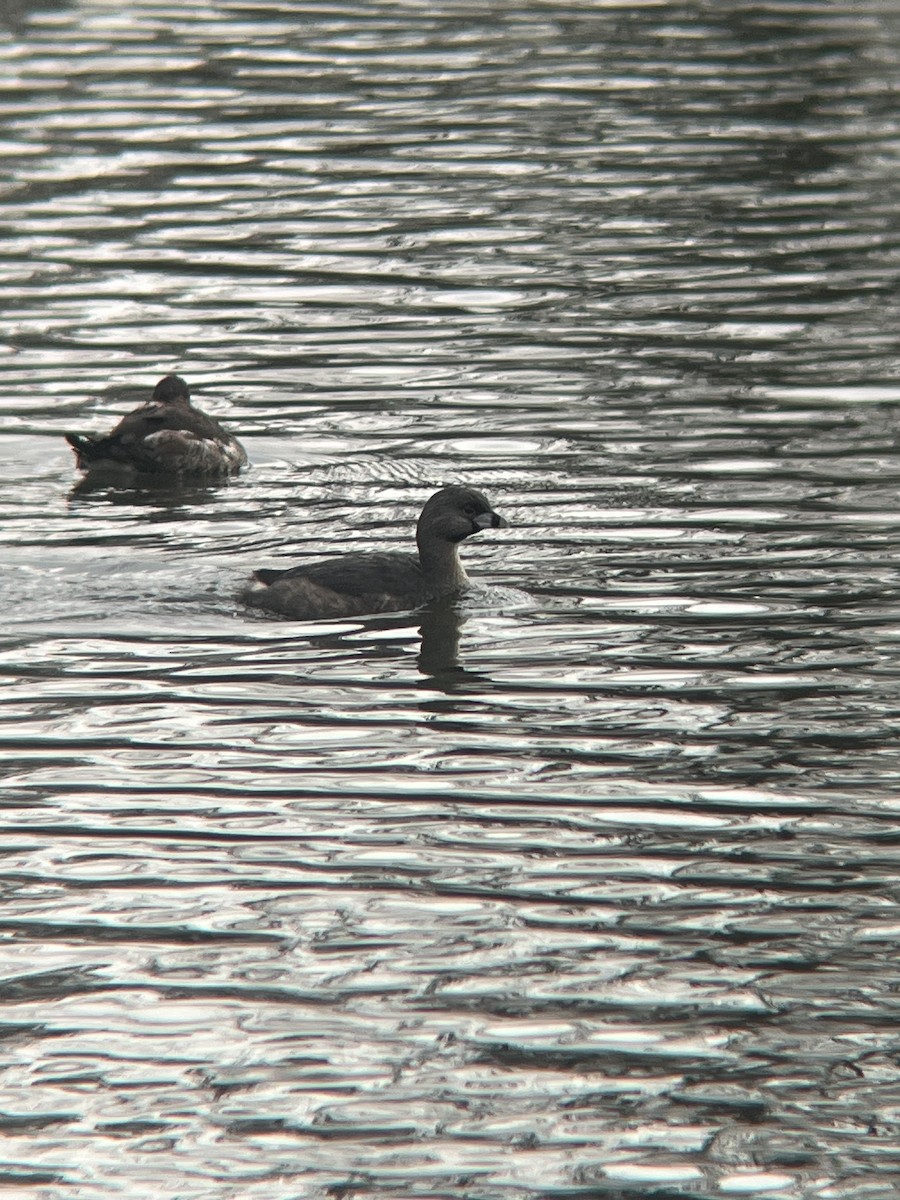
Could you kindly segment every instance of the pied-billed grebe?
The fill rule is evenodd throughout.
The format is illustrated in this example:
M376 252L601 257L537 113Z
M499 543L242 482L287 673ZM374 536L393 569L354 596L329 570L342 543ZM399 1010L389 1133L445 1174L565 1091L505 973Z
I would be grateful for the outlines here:
M235 474L247 463L247 455L240 443L216 420L192 405L187 385L183 379L170 374L158 382L150 400L125 416L109 434L101 435L67 433L66 438L76 453L78 468L85 471L107 469L169 477L211 477Z
M458 594L464 590L469 580L459 559L458 544L469 536L488 528L506 528L509 522L492 510L483 493L461 486L447 486L436 493L425 503L416 530L418 553L378 552L353 553L284 570L263 569L255 572L240 596L246 603L300 620L335 618L414 608L436 598Z

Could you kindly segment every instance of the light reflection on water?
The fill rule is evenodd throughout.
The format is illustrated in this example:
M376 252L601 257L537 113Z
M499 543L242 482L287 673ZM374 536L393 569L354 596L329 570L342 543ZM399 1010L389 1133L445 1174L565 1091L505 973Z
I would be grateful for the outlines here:
M0 13L4 182L0 191L3 393L0 397L3 807L1 1182L49 1195L298 1196L858 1197L892 1194L896 897L897 463L896 302L897 14L886 0L864 6L505 5L489 12L463 4L112 9L87 2ZM408 546L421 501L444 482L479 485L513 526L464 548L477 589L462 603L344 622L291 624L242 610L234 595L248 569L342 550ZM199 402L242 434L253 468L221 487L116 489L78 485L63 431L107 429L170 369L187 376Z

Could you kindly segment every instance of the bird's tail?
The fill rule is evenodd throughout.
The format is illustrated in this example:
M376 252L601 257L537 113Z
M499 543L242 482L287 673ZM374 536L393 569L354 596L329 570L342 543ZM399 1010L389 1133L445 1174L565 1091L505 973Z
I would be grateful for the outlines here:
M100 451L98 445L98 440L90 436L73 433L66 433L65 438L76 453L78 466L83 467L88 465L100 456Z

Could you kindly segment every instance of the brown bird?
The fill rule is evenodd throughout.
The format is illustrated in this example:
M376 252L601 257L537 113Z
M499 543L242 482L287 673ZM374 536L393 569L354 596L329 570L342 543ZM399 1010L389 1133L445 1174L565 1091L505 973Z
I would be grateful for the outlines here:
M184 380L177 375L167 375L156 385L151 400L125 416L111 432L105 435L65 433L65 437L75 451L78 468L85 471L113 468L118 471L176 478L225 476L237 473L248 461L244 448L219 422L191 404L189 390Z
M508 528L508 522L493 510L485 496L478 491L460 486L445 486L425 503L416 530L417 553L391 552L368 552L352 553L283 570L263 569L255 571L240 595L245 603L301 620L335 618L415 608L431 600L463 593L469 581L459 558L458 546L465 538L488 528Z

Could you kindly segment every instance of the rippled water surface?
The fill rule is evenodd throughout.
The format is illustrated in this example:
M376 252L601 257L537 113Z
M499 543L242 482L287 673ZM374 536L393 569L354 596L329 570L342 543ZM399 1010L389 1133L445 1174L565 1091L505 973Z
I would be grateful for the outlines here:
M391 1197L879 1200L898 1194L900 1135L897 944L900 939L900 565L898 328L900 8L895 2L469 2L28 4L0 8L0 263L3 810L0 922L0 1186L50 1197L261 1198ZM243 610L234 595L246 572L350 548L407 547L423 499L453 480L478 485L512 524L464 547L477 588L459 605L338 622L294 623ZM64 430L106 430L170 370L188 378L197 401L242 434L253 467L224 486L79 488Z

